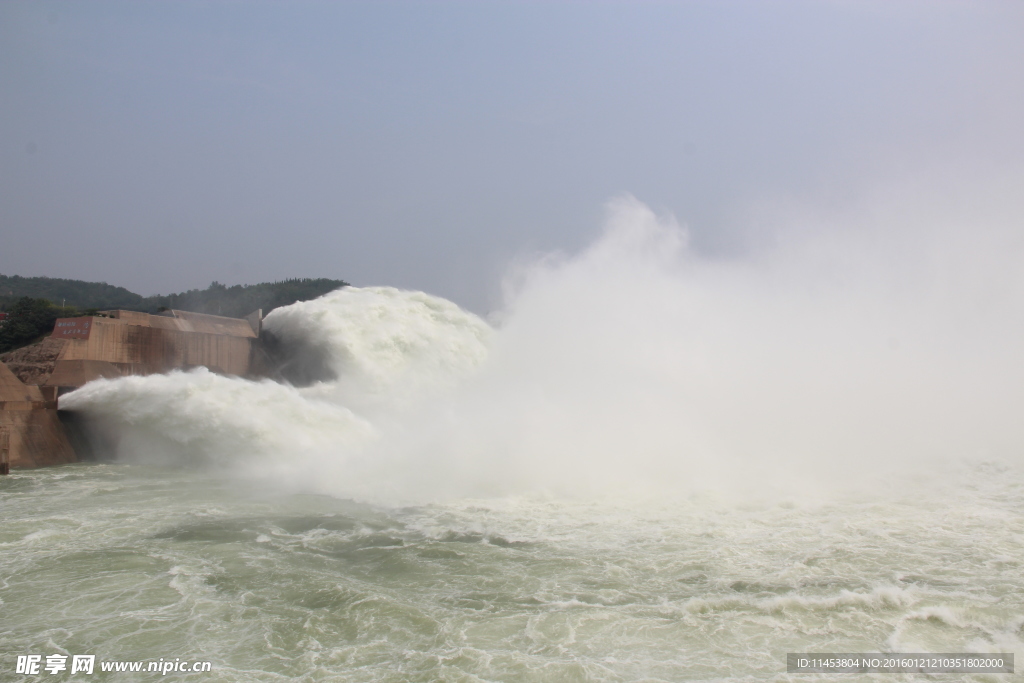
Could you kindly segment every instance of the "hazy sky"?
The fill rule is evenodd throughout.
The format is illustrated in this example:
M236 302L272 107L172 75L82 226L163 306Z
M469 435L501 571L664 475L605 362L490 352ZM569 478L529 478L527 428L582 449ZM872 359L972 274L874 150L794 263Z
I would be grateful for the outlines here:
M1024 160L1024 2L956 2L724 2L18 2L0 2L0 273L104 280L146 294L295 277L332 277L359 285L386 284L438 293L481 313L491 309L506 262L522 253L578 248L595 235L605 201L625 191L689 224L696 248L725 254L749 237L750 207L777 197L811 197L827 203L893 170L1018 165Z

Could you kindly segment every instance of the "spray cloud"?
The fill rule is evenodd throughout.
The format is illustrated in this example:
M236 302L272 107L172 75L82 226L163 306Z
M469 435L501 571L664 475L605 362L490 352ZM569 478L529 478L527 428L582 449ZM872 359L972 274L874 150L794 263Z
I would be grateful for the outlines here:
M122 424L126 454L177 450L244 470L255 467L295 486L369 500L396 501L528 493L678 495L698 491L828 490L881 480L903 482L963 459L1020 461L1024 437L1015 422L1024 404L1024 366L1018 359L1024 336L1024 249L1017 235L1020 213L1001 196L984 211L975 204L956 206L895 194L876 197L855 217L788 215L773 245L738 257L710 259L689 248L686 230L628 195L610 202L604 233L576 256L550 255L520 265L508 277L505 303L490 325L451 303L425 294L385 288L349 288L271 312L265 324L274 335L316 353L330 377L302 388L222 377L204 371L91 383L63 399L67 407L94 411Z

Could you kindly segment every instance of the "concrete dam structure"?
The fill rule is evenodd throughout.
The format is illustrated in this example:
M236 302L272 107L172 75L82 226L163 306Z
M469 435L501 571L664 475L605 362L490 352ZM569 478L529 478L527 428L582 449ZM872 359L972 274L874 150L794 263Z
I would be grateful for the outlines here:
M217 373L244 377L263 376L268 372L269 364L260 340L262 312L258 310L243 319L173 310L157 315L115 309L92 316L58 319L47 343L53 361L38 375L39 385L24 384L5 364L0 364L0 471L18 467L37 467L78 461L87 455L88 447L73 417L59 412L59 396L95 379L154 374L203 367Z
M20 381L4 364L0 363L0 473L6 474L11 467L35 467L73 462L78 460L57 414L56 389L27 385Z

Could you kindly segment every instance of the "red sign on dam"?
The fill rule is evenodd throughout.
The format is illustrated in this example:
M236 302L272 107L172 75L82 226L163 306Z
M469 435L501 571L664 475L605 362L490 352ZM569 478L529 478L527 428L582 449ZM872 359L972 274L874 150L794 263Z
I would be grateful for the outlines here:
M83 318L62 318L57 320L51 336L64 339L89 339L92 323L92 317L87 317Z

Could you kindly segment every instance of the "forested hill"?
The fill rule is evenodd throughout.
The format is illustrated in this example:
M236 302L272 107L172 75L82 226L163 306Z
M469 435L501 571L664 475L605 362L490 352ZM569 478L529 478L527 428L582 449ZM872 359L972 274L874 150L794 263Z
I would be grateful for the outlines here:
M205 290L191 290L178 294L145 298L147 312L154 312L164 309L175 309L233 317L242 317L258 309L262 309L265 316L272 309L299 301L309 300L348 285L345 281L320 278L303 278L251 285L226 286L215 281Z
M56 278L10 276L0 275L0 310L10 310L16 301L23 297L48 300L56 307L65 306L79 311L121 309L155 313L163 309L178 309L240 318L260 307L265 314L277 307L315 298L349 284L343 281L321 278L300 278L260 284L226 286L215 281L205 290L196 289L176 294L145 297L123 288L108 284Z
M57 306L61 306L63 301L72 308L87 309L124 309L141 311L146 310L145 298L122 287L118 287L104 283L89 282L59 278L8 276L0 274L0 309L8 311L15 301L23 297L29 297L35 299L46 299Z

